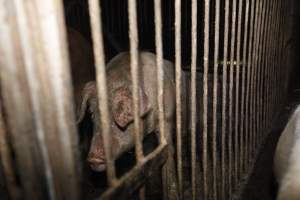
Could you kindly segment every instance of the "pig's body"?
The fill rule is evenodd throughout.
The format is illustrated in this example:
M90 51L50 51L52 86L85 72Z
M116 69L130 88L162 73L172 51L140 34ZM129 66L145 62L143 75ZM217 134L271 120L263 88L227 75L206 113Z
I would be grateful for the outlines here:
M108 90L109 108L111 112L111 149L113 157L117 158L123 153L134 147L134 132L132 98L132 82L130 66L130 54L126 52L118 55L111 60L107 66L107 84ZM158 94L157 85L156 55L146 52L139 52L139 81L140 113L143 128L142 132L144 136L153 132L159 133L159 125L157 96ZM165 132L168 145L168 158L163 170L163 179L164 183L167 187L167 199L177 199L177 187L175 166L173 157L172 130L174 120L175 108L175 98L174 67L172 63L164 60L163 66L164 72L164 77L163 81L164 87L164 93L165 127ZM102 171L106 169L106 164L104 150L101 133L99 112L97 112L98 108L97 93L95 82L88 82L83 91L83 98L79 120L80 121L84 115L85 111L88 106L93 119L94 124L93 137L89 153L87 159L92 169L96 171Z
M300 107L299 105L293 114L279 139L276 149L274 160L274 170L277 181L279 185L279 190L277 198L279 200L300 200Z

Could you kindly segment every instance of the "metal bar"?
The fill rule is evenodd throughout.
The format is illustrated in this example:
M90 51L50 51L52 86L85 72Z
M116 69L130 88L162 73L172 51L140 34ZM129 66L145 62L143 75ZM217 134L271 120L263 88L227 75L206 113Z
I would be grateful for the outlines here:
M225 11L224 38L224 51L223 58L224 64L223 62L222 89L222 131L221 146L222 150L221 152L222 168L221 172L222 180L222 194L223 198L226 198L226 173L225 175L226 169L226 163L225 165L226 160L225 155L226 157L226 149L227 151L225 138L226 134L226 123L227 125L226 116L226 108L227 88L227 65L228 49L228 45L229 25L229 0L225 0Z
M145 184L146 180L150 178L153 172L160 169L163 164L166 160L168 155L168 150L166 145L161 145L158 147L146 157L141 162L136 165L127 173L118 180L117 180L115 185L107 190L101 196L97 198L98 200L119 199L126 199L130 198L133 193L143 185Z
M274 35L275 17L275 11L276 3L274 2L272 2L271 14L270 31L271 34L269 35L268 44L269 51L268 56L268 74L267 93L267 116L268 128L270 128L271 124L270 118L271 114L271 95L272 89L271 91L272 75L272 67L273 59L272 61L273 47L273 39Z
M254 110L254 96L255 90L254 92L255 78L255 71L256 73L255 67L256 69L255 62L256 49L257 39L257 31L255 31L254 34L253 46L251 58L251 71L250 90L250 136L251 150L250 154L251 162L253 162L255 154L255 139L254 121L253 117L255 113ZM259 0L257 0L255 6L255 11L254 28L255 30L258 28L258 24L259 6Z
M160 136L160 140L161 144L166 144L165 133L164 111L163 100L164 93L163 86L164 73L163 68L163 62L162 41L162 30L161 9L161 0L154 0L155 6L155 30L156 56L157 73L158 89L158 98L157 98L159 110L159 118Z
M176 135L177 153L176 151L177 156L177 160L179 161L177 164L177 170L178 178L182 181L182 146L181 142L182 134L182 120L181 116L182 108L181 91L181 87L182 83L181 82L182 78L181 69L181 0L176 0L175 3L175 57L175 73L176 95ZM196 194L195 185L195 182L192 182L192 192L193 198ZM192 170L195 169L195 165L192 165Z
M11 149L8 143L8 133L5 126L4 122L4 118L3 107L1 97L0 98L0 152L1 164L3 168L4 179L6 184L7 190L8 188L9 197L14 200L19 199L20 192L16 181L16 175L13 166L13 160L11 152Z
M106 78L105 63L103 42L102 29L101 12L101 8L98 0L89 0L90 21L91 25L93 45L94 51L94 55L96 66L96 73L98 97L98 101L99 109L101 116L101 121L104 145L104 150L106 155L108 183L111 186L115 185L116 181L116 175L114 163L114 160L112 156L111 148L110 125L110 114L108 110L108 102L107 91Z
M209 59L209 28L210 0L205 0L204 5L204 47L203 64L204 68L203 79L203 135L202 139L203 141L202 146L203 144L202 151L203 156L202 154L203 163L202 161L203 167L203 188L204 200L208 199L208 180L207 175L208 177L207 162L208 162L207 157L208 154L207 149L207 113L208 115L207 109L208 103L207 105L208 89L208 83L207 79L208 75Z
M278 63L277 62L278 43L278 34L280 27L279 22L280 12L280 0L279 0L277 4L276 11L276 23L275 36L274 46L273 61L274 59L273 68L273 73L272 71L273 77L273 82L272 84L274 88L275 86L274 91L272 97L272 115L274 116L276 113L276 106L275 108L276 96L278 91L276 79L276 71Z
M253 143L254 147L254 160L257 152L255 149L257 149L258 145L258 139L259 141L258 135L258 131L259 131L257 127L258 121L258 114L257 116L258 110L258 104L257 99L258 93L257 88L257 84L259 80L258 77L258 64L259 66L258 60L260 52L259 53L260 38L261 28L262 22L261 24L262 16L262 1L259 1L257 9L257 23L256 40L255 44L254 63L254 74L253 93L253 110L254 112L252 118L254 119L253 122L254 138Z
M242 118L240 128L240 133L242 133L242 136L243 138L240 145L243 153L240 159L241 159L242 163L242 172L244 173L246 170L246 164L245 160L248 154L247 153L248 149L247 148L247 146L246 134L244 134L248 132L244 130L246 129L245 123L246 125L245 116L245 89L246 79L245 81L246 75L246 67L248 67L249 69L247 58L248 31L249 17L249 0L246 0L245 16L245 20L244 27L245 25L244 32L243 48L243 52L242 75L242 87L241 110L241 114Z
M142 137L140 119L139 115L140 111L139 104L139 97L138 92L139 82L138 53L138 42L137 11L136 0L129 0L128 2L128 6L129 28L130 50L131 73L133 88L133 98L134 114L134 118L135 148L137 161L138 163L142 161L143 157L143 153L141 139Z
M271 23L271 2L267 1L266 22L265 28L264 49L263 63L264 63L263 81L261 89L263 91L262 96L263 103L262 114L263 127L262 128L264 131L264 136L263 134L264 138L267 131L268 131L267 127L268 127L266 118L267 114L267 103L268 105L267 96L268 92L267 90L268 76L269 78L268 72L269 64L268 66L269 60L268 62L269 44L270 31Z
M214 62L213 83L213 116L212 139L212 144L213 174L213 199L217 199L218 195L217 194L217 117L218 87L218 68L219 62L218 64L219 58L219 47L220 27L220 0L216 0L215 5L215 19L214 50Z
M278 78L278 82L280 90L278 94L278 106L276 107L280 108L282 106L282 102L284 99L285 94L284 96L286 90L283 83L285 78L285 72L288 71L289 67L284 61L285 60L283 57L284 53L285 54L287 58L289 54L287 45L285 43L285 35L283 30L289 32L289 22L287 22L285 21L287 17L287 8L286 4L282 3L284 4L281 6L282 11L281 12L281 21L280 36L279 53L278 60L279 58L279 63ZM284 68L288 70L284 70L283 66L287 66Z
M64 25L62 14L62 4L51 1L31 1L26 3L17 0L3 6L9 6L10 15L3 24L7 23L1 31L1 39L6 49L0 49L4 58L1 70L1 77L5 107L8 111L8 124L10 128L13 147L16 153L18 169L23 172L20 176L25 198L30 199L48 198L52 199L59 198L67 198L76 199L80 197L78 162L77 151L77 138L71 93L71 83L69 75ZM61 152L56 154L47 152ZM0 18L3 19L4 13Z
M234 65L233 65L235 57L235 50L236 30L236 10L237 4L236 0L232 0L232 4L231 33L230 61L229 82L229 131L228 144L229 152L233 152L229 154L229 185L230 189L229 191L230 195L235 187L235 180L231 180L234 179L232 178L237 176L235 165L236 160L235 159L236 157L237 158L235 153L236 151L237 153L236 148L234 153L233 148L233 137L234 139L232 127L233 121L233 115L232 117L233 111L233 83ZM234 158L233 158L232 154L234 154Z
M271 76L270 85L270 120L270 125L271 125L273 121L272 122L272 117L274 113L273 112L273 95L276 88L274 88L274 68L275 63L274 56L276 48L274 40L275 42L276 38L277 22L277 12L278 0L275 1L274 14L274 20L272 40L271 46L272 50L271 57L271 67L270 72Z
M258 135L260 139L258 141L258 146L260 146L260 145L263 140L263 134L265 131L263 128L263 117L262 119L263 111L263 87L264 73L264 68L266 67L264 64L264 48L266 40L265 36L266 30L266 24L267 2L265 1L263 1L262 10L262 14L261 37L261 41L259 44L260 55L258 58L258 67L259 65L258 80L257 87L258 93L257 97L258 107L258 111L257 118L258 122L257 125Z
M197 0L192 0L192 13L191 17L192 21L191 42L192 51L191 64L191 163L192 167L191 176L192 182L193 200L197 199L196 198L196 75L197 53Z
M255 0L252 0L251 2L250 21L250 25L249 30L250 28L249 39L248 60L247 79L247 83L246 102L246 131L247 159L247 169L248 171L251 160L251 152L252 150L251 145L252 141L251 140L250 123L249 116L250 98L250 79L252 76L251 69L252 65L252 61L251 59L253 42L254 36L253 38L254 27L253 29L254 21L254 16Z
M239 107L240 103L239 99L240 95L242 96L243 94L240 94L240 69L241 63L240 65L241 53L241 39L242 35L241 34L242 22L242 18L243 0L239 1L238 12L238 18L237 39L237 47L236 54L237 58L236 59L237 63L236 68L236 76L235 81L236 79L235 98L235 148L236 152L235 157L235 167L237 171L236 170L235 184L237 185L240 178L241 178L242 172L241 174L242 164L242 148L245 146L242 146L243 140L242 142L243 137L242 132L239 131L239 124L243 121L241 117L239 117L239 112L240 114Z
M160 0L156 0L154 1L155 21L155 35L156 53L157 55L156 57L157 73L158 93L157 102L158 100L159 118L160 144L162 145L166 145L167 144L165 132L165 128L164 107L164 92L163 87L164 87L163 83L164 77L163 65L162 38L162 33L161 6L161 2ZM182 159L180 155L178 158L178 162L179 192L180 197L182 193ZM176 139L180 141L177 142L181 144L181 137L180 137ZM164 191L168 186L164 185ZM179 147L180 149L179 151L181 152L181 147ZM169 138L170 141L173 138Z
M40 104L42 103L39 97L39 86L36 85L36 80L38 79L37 74L33 71L37 71L36 70L33 65L37 65L39 60L32 55L37 51L33 48L42 48L28 42L32 40L31 38L36 38L40 37L36 33L32 33L27 27L33 27L37 26L38 21L34 20L28 20L28 16L30 19L30 14L27 13L32 12L32 7L30 8L30 4L26 6L23 1L16 1L15 6L16 4L16 12L20 30L23 33L20 35L22 44L24 49L24 57L26 66L25 67L26 73L27 71L28 82L32 104L32 108L35 116L36 129L36 133L38 141L42 155L42 162L45 163L46 181L49 192L49 196L51 196L51 198L55 198L55 192L53 180L53 176L52 167L50 164L45 138L45 134L43 122L43 118Z

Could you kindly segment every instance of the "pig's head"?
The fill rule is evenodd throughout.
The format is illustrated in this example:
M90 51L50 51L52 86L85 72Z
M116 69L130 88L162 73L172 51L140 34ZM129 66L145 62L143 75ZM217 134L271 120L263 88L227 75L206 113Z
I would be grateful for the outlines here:
M112 156L116 158L134 146L134 132L132 124L134 119L133 115L133 104L132 87L125 85L123 85L109 92L108 96L109 106L111 116L110 123L111 148ZM98 111L98 103L96 83L94 82L87 82L83 90L81 106L77 109L78 123L82 120L86 112L86 111L90 112L93 123L93 135L87 159L90 166L94 171L102 171L106 169L106 160L101 130L101 117ZM140 116L143 117L151 110L147 95L139 88L140 106Z

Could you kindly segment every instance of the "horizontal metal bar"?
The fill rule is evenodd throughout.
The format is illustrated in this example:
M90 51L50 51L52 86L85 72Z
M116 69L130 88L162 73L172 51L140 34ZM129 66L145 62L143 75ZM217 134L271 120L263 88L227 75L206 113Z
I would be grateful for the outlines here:
M143 185L147 179L151 177L152 172L160 169L162 165L166 160L168 155L168 145L161 145L152 152L147 156L131 170L120 179L116 183L113 188L108 189L104 194L97 199L101 200L112 199L116 200L120 199L120 200L129 198L133 193Z

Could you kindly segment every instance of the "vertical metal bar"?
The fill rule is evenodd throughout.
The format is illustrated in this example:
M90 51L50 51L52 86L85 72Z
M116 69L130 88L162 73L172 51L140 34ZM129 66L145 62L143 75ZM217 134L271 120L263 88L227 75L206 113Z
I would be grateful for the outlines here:
M262 126L261 128L263 131L263 137L265 137L265 135L268 130L267 131L266 113L267 97L266 99L267 89L267 82L268 76L267 72L268 66L268 42L270 27L270 12L271 4L268 0L267 2L266 9L266 13L264 37L263 52L263 56L262 54L263 59L262 63L264 64L263 67L263 75L261 87L262 114L261 118L262 122Z
M145 186L142 186L139 191L139 200L145 200L146 199L145 196Z
M105 63L103 42L102 29L101 12L101 8L98 0L89 0L90 20L92 32L93 45L94 51L94 55L96 66L96 73L98 97L99 110L101 115L101 122L103 135L104 147L106 157L107 167L108 165L107 172L108 182L111 187L116 183L116 175L114 163L114 159L112 157L111 147L110 126L110 120L108 108L108 102L107 91L106 78Z
M235 163L236 173L235 182L237 186L239 180L241 176L242 162L242 148L245 146L242 146L242 139L243 137L242 132L239 131L239 124L243 121L241 117L239 117L239 113L240 113L239 109L239 105L241 105L240 99L240 95L243 96L243 94L240 94L240 69L241 63L240 65L241 53L241 39L242 35L241 34L242 22L242 18L243 0L239 0L238 15L238 19L237 40L237 48L236 53L237 51L236 57L237 55L236 64L236 75L235 102L235 148L236 152L235 156Z
M236 30L236 9L237 5L236 0L232 1L231 31L231 40L230 45L231 43L230 57L229 86L229 135L228 139L229 145L228 143L229 153L229 177L230 183L229 187L230 187L229 193L231 193L235 186L235 180L232 181L232 177L236 176L235 162L236 155L233 150L233 145L232 145L234 137L233 136L232 123L233 125L233 118L232 114L233 110L233 82L234 66L235 50ZM233 156L234 153L234 158L232 158ZM236 149L235 150L237 153Z
M157 71L158 93L157 102L158 100L159 116L160 140L161 145L165 145L167 142L165 136L165 129L164 108L164 101L163 96L164 98L163 83L164 75L163 66L163 62L162 41L162 30L161 9L161 0L155 0L154 2L155 26L155 36L156 52L157 56L156 59ZM179 185L179 194L181 197L182 191L182 158L180 155L178 158ZM177 138L178 141L181 145L181 138ZM168 186L164 186L165 189ZM181 153L181 148L180 151Z
M35 34L29 31L27 27L32 27L34 23L37 23L36 20L32 20L28 20L28 12L33 12L28 10L28 6L24 5L24 2L20 1L15 1L16 11L16 15L18 22L21 34L20 34L22 45L24 49L24 55L26 64L25 69L27 73L28 79L28 83L30 90L31 95L32 107L35 116L36 129L36 133L41 152L42 152L42 161L45 165L46 180L49 193L50 197L55 199L55 193L54 188L52 168L49 161L48 150L46 145L45 138L44 126L42 120L41 109L39 97L38 86L36 85L37 75L34 71L33 64L37 61L33 58L34 50L29 42L34 36L31 35ZM29 25L29 21L32 23Z
M164 113L163 100L164 93L163 86L164 73L163 68L163 62L162 41L162 34L161 5L161 0L154 0L155 8L154 7L155 15L155 34L156 54L157 75L158 89L158 98L157 98L159 110L159 117L160 137L160 143L162 144L166 144L165 131Z
M137 161L138 163L142 162L143 156L141 138L140 120L139 113L140 113L139 102L138 88L139 84L139 73L138 62L139 64L138 57L138 42L137 11L136 0L129 0L128 3L129 26L130 51L131 71L131 72L133 87L133 94L134 116L134 125L135 135L136 155Z
M223 62L222 91L222 132L221 145L222 150L221 155L222 159L222 168L221 172L222 176L222 194L223 198L226 198L226 174L225 176L226 168L226 158L225 160L226 153L225 153L227 149L226 146L225 135L226 137L226 123L227 125L226 116L226 111L227 85L227 67L228 49L228 45L229 25L229 0L225 0L225 11L224 38L224 47Z
M246 0L245 17L244 30L243 49L242 69L242 87L241 110L241 114L242 118L240 128L240 133L242 134L242 138L243 138L240 145L242 149L241 159L242 163L242 172L245 172L246 168L246 164L245 159L246 159L248 154L247 155L248 150L247 147L246 132L247 134L246 128L245 113L245 89L246 79L245 81L246 75L246 67L249 68L247 58L248 31L249 17L249 0Z
M273 0L272 3L272 4L270 16L270 28L268 40L268 46L269 50L268 55L268 70L267 75L268 73L267 91L267 109L266 113L267 113L266 119L268 124L268 128L270 127L271 123L270 124L271 108L271 97L272 89L271 91L272 75L272 65L273 59L272 61L273 48L273 44L275 19L275 10L276 4Z
M258 107L257 119L258 123L257 122L258 136L258 145L260 145L264 137L263 136L264 131L263 126L263 120L262 116L263 112L263 98L262 100L263 92L263 86L262 88L264 77L264 68L266 67L264 64L264 47L266 40L265 36L266 28L267 23L266 25L267 2L265 1L263 1L262 10L262 16L261 35L261 41L259 44L260 55L258 58L258 64L259 68L258 77L257 89L258 93L257 97Z
M270 65L271 63L270 72L270 91L269 116L270 126L272 123L273 108L272 110L273 103L273 95L275 90L274 85L274 76L273 72L274 66L274 59L275 45L276 35L277 19L277 12L278 1L276 0L274 4L273 17L274 22L273 23L273 27L271 45L271 49L272 49L270 57Z
M275 111L275 100L278 89L277 86L276 80L275 76L276 77L277 57L278 46L277 45L278 37L278 33L280 26L279 28L279 23L280 11L279 13L280 7L280 0L276 1L275 19L275 29L274 34L275 36L274 41L276 41L277 42L273 42L273 46L274 52L273 50L273 55L272 62L273 60L272 69L272 86L275 87L272 92L271 109L271 116L273 116L276 114Z
M6 128L4 123L2 102L1 101L1 96L0 99L0 153L1 163L3 168L3 172L6 185L7 188L9 193L9 197L14 200L18 199L19 195L19 189L17 186L16 179L16 175L13 166L13 159L11 155L11 150L8 143L8 136Z
M175 72L176 92L176 130L177 152L177 160L181 162L182 150L181 140L182 132L181 134L182 122L181 113L182 109L181 92L181 82L182 78L181 69L181 0L176 0L175 3L175 68L176 74ZM177 171L178 177L178 178L182 180L182 162L178 163ZM192 194L194 198L196 194L196 191L195 182L192 182ZM195 170L195 165L192 164L192 170Z
M219 47L220 17L220 0L216 0L215 5L215 25L214 46L214 64L213 85L213 115L212 140L213 170L213 199L217 199L217 170L217 117L218 87L218 75Z
M254 158L255 152L255 140L254 121L253 117L254 115L254 93L255 71L255 59L256 51L257 35L257 31L255 31L254 34L253 47L251 57L251 71L250 90L250 137L251 149L250 156L252 163ZM255 11L254 28L255 30L258 28L258 24L259 6L259 0L257 0L255 6Z
M204 47L203 64L204 68L203 79L203 150L203 158L203 186L204 200L208 199L208 192L207 165L208 160L207 159L208 152L207 151L207 110L208 84L207 79L208 75L209 59L209 18L210 0L205 0L204 4Z
M191 163L192 167L191 176L192 182L193 200L197 199L196 198L196 74L197 52L197 0L192 0L192 24L191 39L192 37L191 44L192 48L191 67Z
M254 24L254 16L255 0L252 0L251 2L250 25L249 29L250 29L249 41L248 58L247 80L247 84L246 101L246 131L247 159L247 169L249 169L250 162L251 158L251 152L252 150L251 145L252 141L250 127L249 113L250 101L250 80L252 76L251 70L252 66L252 58L251 60L253 42Z
M282 11L281 12L281 23L280 34L279 39L280 37L279 50L279 57L278 55L279 63L278 78L278 82L280 90L278 94L278 97L277 108L280 108L283 99L284 99L283 95L285 92L283 86L283 80L285 76L285 71L287 71L283 69L284 63L283 63L285 59L283 59L283 54L289 55L287 45L283 44L285 43L284 30L287 32L289 32L289 22L285 22L285 21L287 14L286 8L287 8L286 4L282 3L284 4L281 6ZM287 70L290 67L285 64Z
M259 53L260 53L259 50L261 28L262 10L262 1L263 0L259 1L257 9L257 22L256 27L257 27L255 43L255 50L253 60L254 65L253 90L253 99L252 97L253 104L252 102L253 107L253 111L254 111L252 116L253 122L253 126L252 126L254 133L253 143L254 155L254 160L257 152L258 151L254 151L257 149L258 141L258 131L257 127L258 121L257 115L258 111L257 94L258 95L257 89L258 75L258 57L260 56Z
M25 190L25 198L29 199L47 197L51 199L60 198L65 198L76 199L80 197L80 192L78 183L78 161L76 156L77 148L77 141L75 125L75 118L73 112L73 105L71 99L71 89L68 65L64 25L61 2L57 3L48 0L43 2L37 1L24 2L16 0L10 6L10 11L15 12L16 19L10 20L10 25L13 29L12 35L8 36L10 27L6 25L1 31L4 45L7 50L1 49L5 59L1 65L2 67L1 79L5 93L6 106L11 109L8 117L9 125L11 128L14 147L17 156L18 167L22 170L21 181ZM9 90L10 84L14 85L16 91ZM47 153L55 150L61 153L59 154ZM10 78L14 78L14 82L9 84ZM13 61L16 56L18 61ZM36 160L42 161L37 164ZM6 91L12 93L7 95ZM31 78L36 76L36 80ZM11 100L17 98L21 100Z

